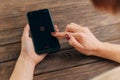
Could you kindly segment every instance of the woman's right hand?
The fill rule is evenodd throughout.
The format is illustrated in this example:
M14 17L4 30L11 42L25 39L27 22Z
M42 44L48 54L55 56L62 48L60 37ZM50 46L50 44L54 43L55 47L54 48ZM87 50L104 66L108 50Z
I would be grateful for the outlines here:
M96 38L89 29L90 28L84 27L83 27L74 23L70 23L72 24L67 25L67 27L66 27L64 32L59 32L59 30L57 26L55 26L56 32L52 33L52 35L58 38L66 38L70 44L71 45L77 50L82 53L86 55L96 55L94 54L98 52L96 51L100 51L99 50L103 45L103 43Z

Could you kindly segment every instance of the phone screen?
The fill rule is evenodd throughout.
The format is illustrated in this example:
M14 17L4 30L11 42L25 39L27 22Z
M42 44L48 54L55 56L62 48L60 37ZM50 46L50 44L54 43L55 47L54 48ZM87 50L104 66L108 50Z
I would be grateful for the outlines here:
M60 47L60 46L58 41L57 38L53 37L51 34L51 32L54 32L54 28L52 20L48 9L45 9L36 11L29 12L28 11L27 16L30 28L31 33L34 46L36 53L39 54L51 52L55 51L61 48Z

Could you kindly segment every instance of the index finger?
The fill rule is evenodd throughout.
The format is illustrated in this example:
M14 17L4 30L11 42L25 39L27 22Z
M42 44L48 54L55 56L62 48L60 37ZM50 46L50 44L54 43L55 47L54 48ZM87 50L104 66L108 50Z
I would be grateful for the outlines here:
M58 37L65 37L65 35L69 32L55 32L55 34L52 33L53 36Z

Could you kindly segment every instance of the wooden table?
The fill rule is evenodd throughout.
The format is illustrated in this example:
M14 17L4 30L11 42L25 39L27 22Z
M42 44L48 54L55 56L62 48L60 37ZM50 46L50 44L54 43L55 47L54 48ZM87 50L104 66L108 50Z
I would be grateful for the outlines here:
M114 43L120 43L120 17L114 17L105 13L102 13L94 9L90 1L88 0L0 0L0 80L8 80L15 65L17 59L20 53L21 45L21 37L23 30L23 29L27 22L26 17L26 12L45 8L49 8L51 11L54 22L54 23L58 25L61 31L63 31L65 27L68 23L74 22L83 26L86 26L90 28L90 29L95 35L98 39L102 41L106 41ZM119 64L111 61L95 57L88 57L83 55L78 52L68 44L66 40L61 40L60 42L62 47L60 51L57 52L47 56L43 62L39 64L38 65L35 70L34 79L35 80L88 80L96 76L114 68L118 66L119 66Z

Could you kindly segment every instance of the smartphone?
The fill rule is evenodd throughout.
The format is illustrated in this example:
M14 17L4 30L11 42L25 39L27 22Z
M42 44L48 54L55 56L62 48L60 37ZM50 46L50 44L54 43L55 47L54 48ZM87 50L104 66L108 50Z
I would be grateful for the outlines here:
M43 10L32 11L27 13L27 17L30 28L31 36L33 41L34 47L36 53L39 54L47 53L56 51L60 49L60 45L58 40L56 39L58 38L53 37L51 34L51 32L55 32L53 23L50 13L48 9L41 9Z

